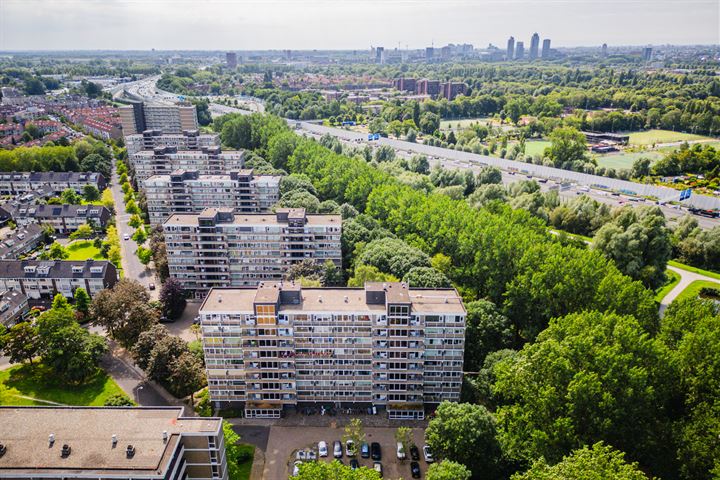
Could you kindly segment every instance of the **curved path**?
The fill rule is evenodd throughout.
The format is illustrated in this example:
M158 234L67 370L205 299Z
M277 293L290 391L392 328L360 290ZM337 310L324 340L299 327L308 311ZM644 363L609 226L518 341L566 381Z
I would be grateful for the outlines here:
M660 308L659 312L661 317L663 316L665 310L692 282L700 280L703 281L707 281L716 283L720 285L720 280L700 274L681 269L668 264L667 268L680 275L681 278L677 285L660 301Z

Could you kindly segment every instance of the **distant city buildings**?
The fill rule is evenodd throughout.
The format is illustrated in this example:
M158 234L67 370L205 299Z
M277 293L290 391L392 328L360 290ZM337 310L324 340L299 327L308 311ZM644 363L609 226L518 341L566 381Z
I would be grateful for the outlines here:
M434 56L434 47L427 47L425 50L425 57L426 61L430 61L433 60Z
M384 64L386 59L385 56L385 52L384 47L376 47L375 50L375 63L378 64Z
M393 87L398 90L411 92L415 93L417 88L417 80L413 78L399 78L393 80Z
M31 300L51 300L58 293L68 298L73 298L76 288L84 288L88 294L92 297L103 289L112 288L118 280L118 273L116 268L110 261L96 261L91 259L86 261L61 261L53 260L47 261L25 260L0 260L0 291L8 290L20 292Z
M0 437L2 441L0 477L17 480L34 480L40 477L70 480L90 479L135 480L225 480L229 478L221 418L203 417L183 417L183 407L88 407L43 406L39 407L0 407Z
M119 108L119 113L124 136L141 133L147 130L160 130L166 134L180 134L184 131L195 130L199 128L195 105L183 105L147 104L143 102L134 102L129 105L125 105Z
M227 52L226 55L226 64L228 68L233 69L237 68L238 63L237 58L237 54L234 52Z
M426 406L435 406L443 401L459 401L461 391L466 312L459 294L453 289L424 289L397 282L365 283L364 288L307 288L291 282L263 282L256 288L213 288L199 309L210 396L217 407L242 407L246 417L280 417L285 408L321 404L375 407L392 419L423 419Z
M467 93L467 85L462 82L441 82L436 80L405 78L398 78L393 80L393 85L395 89L413 93L419 96L436 97L436 96L443 97L449 100L454 100L458 95Z
M644 47L642 56L644 61L648 62L652 60L653 55L653 51L652 47Z
M267 213L279 199L279 190L280 176L260 175L255 176L251 170L233 171L225 174L207 175L200 175L198 171L184 171L180 170L167 175L152 176L143 182L150 222L155 225L163 223L173 214L200 213L206 208L230 208L237 214L256 213Z
M551 39L545 39L543 40L541 56L542 59L546 59L550 58L551 54Z
M342 258L341 247L342 218L338 215L321 215L307 214L303 208L278 208L275 214L237 214L230 208L208 208L197 214L173 214L163 225L170 276L179 280L186 290L198 298L203 298L211 287L223 287L255 286L264 281L279 281L291 266L305 260L312 260L320 264L330 260L340 267Z
M608 47L606 43L603 43L601 49L601 53L602 57L607 57L608 53Z
M467 85L462 82L446 82L440 85L440 95L450 101L455 99L458 95L465 94L467 90Z
M534 60L538 58L538 55L540 38L538 33L534 33L531 38L529 57L530 60Z
M519 40L516 44L516 49L515 58L521 61L524 57L524 42Z
M516 57L514 57L515 53L515 40L513 36L512 36L508 39L507 43L506 54L506 59L508 60L512 60Z
M440 82L437 80L421 79L416 82L416 93L420 95L424 95L435 96L440 93Z

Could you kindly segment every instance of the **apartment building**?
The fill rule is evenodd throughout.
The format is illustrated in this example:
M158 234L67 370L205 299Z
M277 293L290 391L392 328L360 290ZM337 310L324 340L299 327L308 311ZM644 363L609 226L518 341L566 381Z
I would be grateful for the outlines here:
M27 315L29 311L29 306L27 297L22 293L15 291L5 291L0 293L0 324L6 327L11 327Z
M445 401L459 401L461 389L466 312L459 294L453 289L414 289L403 283L366 283L364 288L303 288L294 283L263 282L256 288L213 288L199 309L211 400L217 405L243 407L247 417L279 417L284 409L311 404L327 406L372 406L387 413L390 419L424 418L425 407Z
M8 209L18 225L28 226L35 223L52 225L58 235L68 235L74 232L80 225L89 224L105 229L111 217L110 211L102 205L53 205L41 204L39 205L21 205Z
M202 134L197 130L186 130L179 134L166 134L161 130L146 130L141 133L129 135L125 137L125 142L128 155L129 155L145 150L153 150L158 147L170 146L182 151L185 150L200 150L204 148L220 147L221 143L218 134Z
M36 224L21 227L4 234L2 240L0 240L0 259L4 260L9 259L15 259L37 248L42 243L44 235L42 227Z
M243 151L222 151L220 147L205 147L198 150L180 150L176 147L165 146L147 150L140 151L128 156L135 171L137 181L141 182L155 175L168 175L177 170L192 170L197 171L201 174L217 174L243 169L245 155Z
M236 213L267 213L279 199L279 190L280 176L254 175L250 169L215 175L202 175L197 171L178 170L169 175L153 176L144 181L144 190L146 195L150 224L161 224L173 214L199 213L205 208L230 208Z
M118 280L117 268L110 261L96 261L91 259L84 261L61 261L51 260L47 261L27 260L0 260L0 290L19 291L32 301L42 299L49 300L59 293L68 298L73 298L76 288L84 288L91 297L103 289L112 288Z
M94 185L99 191L103 191L106 186L106 180L102 174L93 172L4 172L0 174L0 195L24 195L37 190L48 189L56 195L60 194L65 190L70 188L81 194L84 185Z
M163 224L170 276L178 279L186 290L201 300L212 287L255 286L264 281L280 281L290 266L308 259L322 263L329 260L341 266L341 236L342 220L340 215L307 215L304 209L278 209L275 214L237 214L228 208L208 208L197 214L174 214Z
M130 104L119 107L118 111L122 128L123 134L127 136L143 132L147 130L161 130L167 134L180 134L185 130L195 130L199 128L196 109L195 105L157 104L148 104L141 102L135 102Z
M227 480L228 474L221 418L183 417L183 407L7 407L0 407L0 478L24 479L54 478L68 480L93 479L132 480Z
M467 85L462 82L445 82L440 85L440 96L441 96L451 101L455 99L458 95L462 94L466 94L467 90Z

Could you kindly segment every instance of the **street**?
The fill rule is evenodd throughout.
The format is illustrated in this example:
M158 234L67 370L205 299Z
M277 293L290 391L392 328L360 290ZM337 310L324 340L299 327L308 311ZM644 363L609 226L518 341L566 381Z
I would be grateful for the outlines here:
M158 287L154 290L149 290L151 300L158 300L159 284L150 265L146 267L139 260L135 254L138 246L136 242L131 238L124 240L126 234L131 237L135 229L128 224L131 215L126 212L123 200L123 193L119 181L115 164L113 166L111 192L114 200L116 213L116 224L120 241L122 260L122 266L125 278L136 280L147 288L151 282Z

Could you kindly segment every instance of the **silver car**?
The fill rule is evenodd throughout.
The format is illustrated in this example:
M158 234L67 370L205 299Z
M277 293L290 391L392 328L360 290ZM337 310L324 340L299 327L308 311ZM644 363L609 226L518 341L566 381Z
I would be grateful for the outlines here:
M335 459L336 458L342 458L343 454L343 452L342 445L340 441L335 441L333 445L333 450Z

